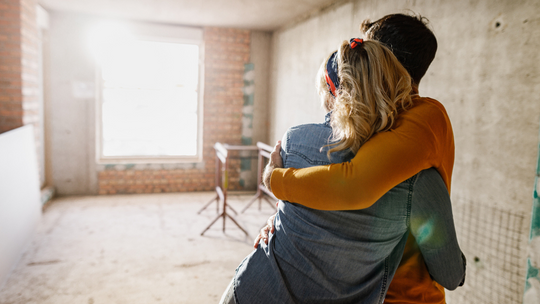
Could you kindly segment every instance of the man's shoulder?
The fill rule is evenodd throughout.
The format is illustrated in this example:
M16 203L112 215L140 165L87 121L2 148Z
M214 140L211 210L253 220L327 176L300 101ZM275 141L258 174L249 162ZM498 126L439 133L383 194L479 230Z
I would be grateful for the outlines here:
M414 122L414 125L421 126L430 130L435 129L446 132L446 130L451 130L451 122L444 106L438 101L432 98L415 96L412 100L414 105L400 114L394 126L394 128L398 127L406 121Z

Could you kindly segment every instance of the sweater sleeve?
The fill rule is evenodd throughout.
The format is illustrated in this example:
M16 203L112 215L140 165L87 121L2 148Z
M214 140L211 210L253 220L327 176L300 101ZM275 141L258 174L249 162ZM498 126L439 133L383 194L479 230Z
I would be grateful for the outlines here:
M377 134L362 146L351 162L300 169L274 169L271 178L271 187L275 196L279 199L297 203L314 209L325 210L351 210L368 208L393 187L424 169L435 167L439 169L441 165L446 142L453 137L449 120L443 107L435 101L431 102L421 99L415 102L415 106L401 114L391 130ZM448 185L449 181L445 179Z

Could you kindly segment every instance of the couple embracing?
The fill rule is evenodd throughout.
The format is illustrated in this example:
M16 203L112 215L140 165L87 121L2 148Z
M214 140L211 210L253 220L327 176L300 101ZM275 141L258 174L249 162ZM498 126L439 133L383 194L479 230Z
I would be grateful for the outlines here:
M418 96L418 85L435 56L437 43L424 18L399 14L386 16L374 22L364 21L361 27L365 37L346 40L322 62L317 79L317 86L326 115L323 123L298 125L289 129L272 154L272 159L265 171L265 184L280 200L278 210L256 240L255 250L242 261L220 303L445 303L444 288L452 290L463 284L465 277L465 259L457 242L449 193L454 159L454 142L450 121L443 106L436 100Z

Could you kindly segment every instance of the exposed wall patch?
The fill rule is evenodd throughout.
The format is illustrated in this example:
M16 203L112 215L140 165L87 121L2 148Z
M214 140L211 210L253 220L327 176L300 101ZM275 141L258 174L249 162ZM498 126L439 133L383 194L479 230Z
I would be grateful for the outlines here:
M540 303L540 198L539 194L540 188L540 138L539 136L538 158L537 162L536 175L533 192L533 205L531 219L531 223L529 247L529 256L527 262L527 273L523 303L527 304L532 303Z
M243 78L244 82L243 95L243 100L244 100L242 112L242 134L241 139L242 145L253 145L253 125L255 82L255 71L253 63L248 63L244 65L244 73ZM250 151L243 151L239 153L241 157L240 164L240 177L239 184L245 189L256 188L256 177L253 168L257 166L252 166L253 159Z

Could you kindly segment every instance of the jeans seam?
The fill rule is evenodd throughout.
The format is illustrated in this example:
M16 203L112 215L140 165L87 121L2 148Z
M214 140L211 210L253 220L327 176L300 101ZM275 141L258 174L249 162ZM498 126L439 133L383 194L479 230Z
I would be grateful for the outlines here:
M239 304L239 302L237 298L235 284L233 284L233 297L235 304Z
M408 194L407 201L407 209L406 224L409 229L410 229L410 219L412 203L412 199L414 188L414 184L417 178L417 175L415 175L408 180L409 184Z
M281 149L280 156L282 156L282 161L285 169L289 167L288 164L287 156L290 150L288 146L290 142L290 134L288 131L286 134L286 145ZM285 153L282 152L285 151Z
M385 258L384 267L384 273L383 275L382 286L379 300L379 304L381 304L384 302L385 296L385 292L388 279L388 257Z

